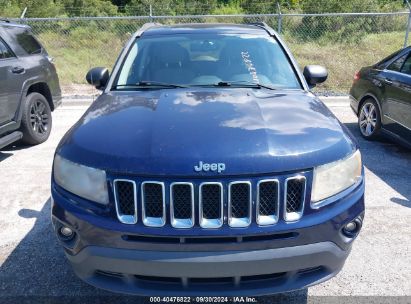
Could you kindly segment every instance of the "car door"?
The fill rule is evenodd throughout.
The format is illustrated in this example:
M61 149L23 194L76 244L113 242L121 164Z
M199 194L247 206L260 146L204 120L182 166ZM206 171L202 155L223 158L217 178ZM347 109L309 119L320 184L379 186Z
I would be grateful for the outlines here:
M382 78L385 89L385 102L383 108L383 115L389 119L392 123L387 124L387 128L391 131L396 133L402 137L409 137L409 133L405 134L406 130L411 130L411 53L409 52L403 54L389 65L383 73Z
M0 38L0 126L7 124L15 120L20 101L21 91L24 80L23 75L25 71L19 64L19 60L14 54L1 37Z
M398 87L398 92L400 95L401 101L399 106L395 110L395 116L400 124L401 124L411 131L411 54L410 52L402 67L400 73L402 74L397 76L399 77L397 81Z

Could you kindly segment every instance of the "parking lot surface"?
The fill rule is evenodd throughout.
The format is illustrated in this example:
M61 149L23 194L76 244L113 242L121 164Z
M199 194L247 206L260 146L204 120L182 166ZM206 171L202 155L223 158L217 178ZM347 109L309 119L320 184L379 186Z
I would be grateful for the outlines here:
M0 304L21 296L35 296L37 300L63 296L68 298L72 304L76 298L86 302L99 296L114 303L124 300L143 303L150 300L145 298L127 298L94 288L77 279L65 259L62 248L58 245L50 224L50 174L54 151L59 141L66 131L71 127L87 108L86 103L64 105L53 113L53 130L50 138L46 143L32 147L17 146L4 148L0 153ZM350 109L347 100L341 99L337 101L326 102L329 107L354 135L358 139L366 171L366 215L363 229L342 272L338 276L327 282L308 289L291 293L258 299L258 302L269 302L302 303L309 302L317 296L409 296L401 299L401 303L411 303L411 151L387 140L368 142L362 139L356 126L356 118Z

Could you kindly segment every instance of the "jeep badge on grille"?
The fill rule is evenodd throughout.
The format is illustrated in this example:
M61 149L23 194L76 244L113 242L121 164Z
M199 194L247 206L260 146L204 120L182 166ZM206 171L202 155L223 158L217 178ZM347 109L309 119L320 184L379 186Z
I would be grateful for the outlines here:
M194 170L197 172L201 172L202 171L206 172L210 171L215 172L217 171L219 173L223 172L225 169L225 164L223 163L203 163L203 161L200 161L199 164L194 166Z

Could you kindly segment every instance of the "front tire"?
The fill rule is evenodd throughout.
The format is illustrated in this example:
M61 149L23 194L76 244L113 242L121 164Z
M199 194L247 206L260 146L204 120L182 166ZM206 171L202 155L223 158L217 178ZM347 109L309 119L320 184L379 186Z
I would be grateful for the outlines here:
M51 110L48 102L46 98L42 95L38 93L32 93L27 95L23 105L22 122L21 131L22 129L23 135L22 142L26 144L32 145L36 145L45 142L48 138L50 134L52 126L52 121Z
M366 99L362 104L359 113L358 120L358 124L361 134L364 138L368 140L372 140L377 138L380 132L381 126L381 116L377 102L373 99Z

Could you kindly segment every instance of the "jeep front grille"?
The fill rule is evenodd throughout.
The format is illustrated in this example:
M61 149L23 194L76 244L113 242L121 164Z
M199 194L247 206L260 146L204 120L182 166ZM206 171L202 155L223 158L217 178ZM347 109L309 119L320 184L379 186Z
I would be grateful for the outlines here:
M233 228L242 228L250 226L253 222L260 226L274 225L281 220L280 213L283 221L290 222L298 221L302 216L304 211L306 192L306 177L302 175L297 175L286 178L282 178L220 182L206 182L200 183L184 181L173 182L151 181L138 182L133 180L119 179L114 180L114 193L117 216L121 223L134 224L138 221L137 210L141 210L141 218L144 225L150 227L162 227L169 221L171 226L178 229L186 229L198 225L203 228L209 229L218 228L226 224ZM167 218L166 214L169 214L169 220Z

